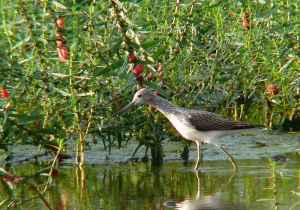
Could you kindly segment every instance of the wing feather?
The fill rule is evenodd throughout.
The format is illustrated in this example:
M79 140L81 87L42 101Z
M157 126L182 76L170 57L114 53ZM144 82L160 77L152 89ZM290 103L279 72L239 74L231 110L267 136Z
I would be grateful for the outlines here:
M188 114L188 117L187 121L194 127L198 130L201 131L223 130L227 130L246 129L252 128L256 127L252 125L247 123L236 121L231 120L223 118L220 116L216 114L204 111L195 111Z

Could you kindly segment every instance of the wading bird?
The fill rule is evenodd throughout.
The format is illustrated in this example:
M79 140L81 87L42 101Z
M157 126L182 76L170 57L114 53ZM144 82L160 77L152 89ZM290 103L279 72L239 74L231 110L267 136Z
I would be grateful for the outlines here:
M184 108L175 106L165 99L157 95L146 87L137 91L134 96L132 101L126 106L119 111L119 113L123 113L129 110L131 107L140 105L147 104L155 108L163 114L171 123L182 136L187 140L194 142L197 146L197 160L194 169L197 170L199 166L201 151L201 146L203 143L212 144L216 146L222 150L229 158L235 171L237 168L237 164L234 158L227 151L223 146L216 143L216 140L221 137L232 134L249 129L255 128L256 127L247 123L229 120L230 119L225 119L218 115L214 113L199 110L189 109Z

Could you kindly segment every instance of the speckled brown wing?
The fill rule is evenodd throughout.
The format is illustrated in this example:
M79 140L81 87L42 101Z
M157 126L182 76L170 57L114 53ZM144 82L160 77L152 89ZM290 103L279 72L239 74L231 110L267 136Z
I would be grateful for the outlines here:
M230 130L232 130L253 128L256 127L247 123L246 123L225 119L216 114L208 112L202 111L195 111L188 114L188 119L186 120L198 130L201 131Z

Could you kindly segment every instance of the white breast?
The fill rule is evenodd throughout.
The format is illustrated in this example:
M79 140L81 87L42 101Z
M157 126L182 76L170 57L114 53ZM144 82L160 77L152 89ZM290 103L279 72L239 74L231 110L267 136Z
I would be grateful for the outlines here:
M183 119L180 119L180 118L174 115L169 115L168 118L172 124L181 135L188 140L197 141L195 140L199 141L200 137L199 135L199 131L198 131L191 126L188 125L190 124Z
M216 138L223 136L224 133L221 131L200 131L196 129L188 122L184 119L180 118L179 117L172 114L167 117L176 129L185 139L193 141L198 141L208 143L210 143Z

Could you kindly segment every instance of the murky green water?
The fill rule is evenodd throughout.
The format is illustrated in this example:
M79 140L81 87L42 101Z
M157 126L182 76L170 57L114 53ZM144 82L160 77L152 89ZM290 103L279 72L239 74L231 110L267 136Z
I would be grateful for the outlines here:
M206 161L198 173L193 172L192 165L185 166L180 163L168 163L159 168L152 168L147 164L139 163L135 164L95 165L90 165L81 170L72 166L64 166L59 169L58 176L53 177L53 181L43 195L39 196L36 190L42 190L48 178L41 176L29 178L17 185L11 190L4 181L0 182L0 202L7 200L16 200L18 205L15 209L29 209L33 210L44 209L53 209L57 210L68 209L75 209L134 210L141 210L145 209L158 210L180 209L185 210L229 210L246 209L263 210L280 209L284 210L291 209L300 209L300 197L295 193L300 192L300 164L297 154L292 154L283 162L276 162L269 159L251 160L239 160L240 171L233 175L228 161ZM36 164L24 164L11 167L13 173L24 176L29 176L35 173L41 167Z
M127 163L129 158L137 145L135 141L130 141L120 149L116 147L112 148L110 155L103 149L103 145L89 143L86 148L86 166L81 169L75 166L72 145L67 149L72 158L65 160L53 176L50 185L48 177L37 173L47 165L45 161L53 160L51 156L33 146L20 146L12 148L13 156L9 162L2 162L1 166L8 165L8 169L12 174L24 177L23 181L15 185L1 177L0 182L0 209L38 210L42 209L53 210L167 210L175 209L192 210L300 210L300 138L299 134L269 133L263 132L253 135L248 135L240 137L233 137L222 139L227 146L230 153L237 159L239 166L239 171L234 175L231 165L222 152L212 146L206 145L204 151L204 162L197 174L192 170L196 154L194 144L190 148L190 163L185 166L180 158L183 146L181 142L162 141L162 145L164 152L164 164L159 168L154 168L148 163ZM136 155L137 159L141 159L145 154L145 148L141 148ZM35 163L24 162L24 160L34 161L32 157L37 157Z

